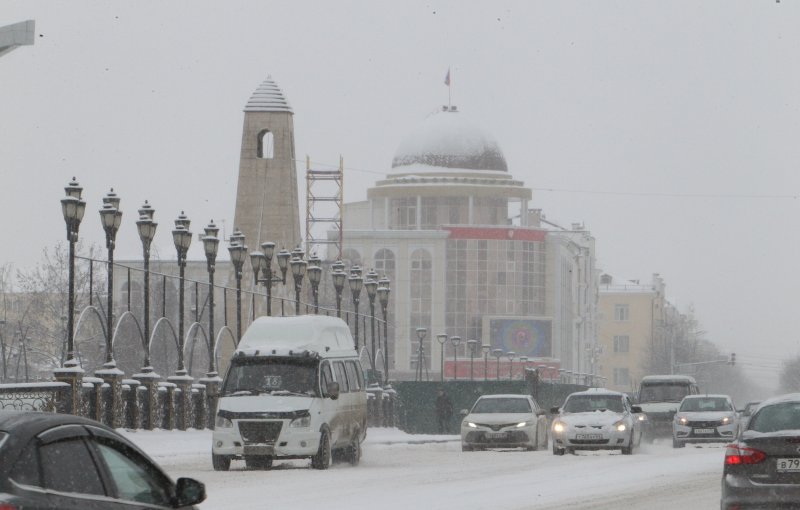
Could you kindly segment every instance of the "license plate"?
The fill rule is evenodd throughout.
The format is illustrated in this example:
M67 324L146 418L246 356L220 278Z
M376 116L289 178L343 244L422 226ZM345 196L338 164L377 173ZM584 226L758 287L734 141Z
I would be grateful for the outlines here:
M487 437L491 439L499 439L507 437L505 432L489 432L491 433L487 433Z
M597 440L602 439L602 434L576 434L576 439L581 440Z
M692 431L696 434L714 434L715 430L716 429L710 428L697 428Z
M800 472L800 458L776 458L778 472Z

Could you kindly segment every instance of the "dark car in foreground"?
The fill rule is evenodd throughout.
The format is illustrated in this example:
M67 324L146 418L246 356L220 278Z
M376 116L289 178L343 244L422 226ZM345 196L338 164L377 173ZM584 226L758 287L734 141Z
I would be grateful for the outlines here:
M205 489L203 483L187 478L181 478L175 483L141 450L117 432L95 421L71 415L35 412L0 411L0 507L4 510L28 510L69 508L90 510L101 509L115 510L189 508L205 499Z
M791 394L773 398L762 403L752 416L736 442L727 445L722 479L721 508L725 510L752 508L800 508L800 394Z

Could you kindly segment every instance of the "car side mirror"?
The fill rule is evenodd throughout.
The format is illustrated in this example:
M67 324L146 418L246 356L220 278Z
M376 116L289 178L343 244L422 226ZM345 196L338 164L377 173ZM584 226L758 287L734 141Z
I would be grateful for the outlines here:
M465 416L466 416L470 413L469 412L467 409L464 409L460 410L460 415Z
M327 396L336 401L339 397L340 391L340 387L338 382L329 382L327 388Z
M632 413L637 413L635 414L643 413L643 411L641 407L639 406L633 405L635 406L631 406L631 409Z
M558 407L553 407L550 409L550 413L553 414L559 414L560 412L560 408Z
M542 416L547 414L545 410L543 409L537 409L535 413L538 416Z
M178 478L176 485L176 495L174 507L179 508L196 504L206 500L205 484L191 478Z

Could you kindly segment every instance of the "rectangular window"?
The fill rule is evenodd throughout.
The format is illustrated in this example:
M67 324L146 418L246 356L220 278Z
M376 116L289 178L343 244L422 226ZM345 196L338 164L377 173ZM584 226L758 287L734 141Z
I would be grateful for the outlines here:
M345 393L349 392L349 388L345 369L343 364L340 360L333 363L335 374L336 380L339 384L340 389L340 393Z
M615 368L613 374L614 380L614 384L618 386L627 386L630 384L629 369L627 368Z
M630 318L629 304L616 304L614 310L614 319L617 321L628 321Z
M613 343L613 351L616 353L625 353L629 352L629 335L618 335L614 336Z

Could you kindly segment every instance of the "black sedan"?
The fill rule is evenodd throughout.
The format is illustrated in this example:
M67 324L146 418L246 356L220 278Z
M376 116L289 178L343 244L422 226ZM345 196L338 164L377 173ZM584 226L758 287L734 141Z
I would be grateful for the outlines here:
M753 415L735 443L728 445L726 449L722 482L721 509L728 509L777 507L800 508L800 394L792 394L773 398L762 403Z
M23 509L98 509L121 510L136 509L189 508L205 499L205 489L202 483L186 478L179 478L176 484L140 449L110 428L91 420L70 415L32 412L0 411L0 508L6 510Z

